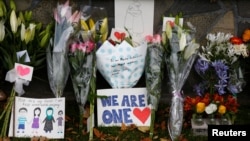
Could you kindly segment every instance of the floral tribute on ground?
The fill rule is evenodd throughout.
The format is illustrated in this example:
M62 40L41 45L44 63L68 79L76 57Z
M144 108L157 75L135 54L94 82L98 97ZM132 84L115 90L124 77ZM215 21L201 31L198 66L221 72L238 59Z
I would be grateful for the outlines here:
M170 89L172 96L171 104L168 123L168 129L170 136L172 140L176 140L180 135L182 130L183 118L184 111L183 110L183 98L184 100L182 88L186 81L190 71L197 56L197 52L199 45L195 40L194 36L195 34L195 29L191 23L187 23L187 27L182 26L179 24L179 20L178 16L172 21L168 21L163 25L167 27L166 28L162 35L162 42L164 47L166 51L165 58L168 75L169 79Z
M71 34L67 43L68 48L68 58L70 69L70 76L73 86L74 93L79 107L80 115L79 113L80 118L80 122L79 126L80 130L83 130L83 117L87 100L90 102L90 121L89 125L91 129L90 129L90 135L89 139L92 140L93 136L93 132L92 127L94 124L92 120L94 112L94 103L96 96L96 50L103 42L103 40L106 40L106 36L108 33L108 29L107 16L105 13L101 13L105 15L99 17L94 15L93 12L98 12L99 9L90 7L81 7L80 11L81 17L78 22L75 23L73 33ZM91 10L93 13L89 13Z
M11 82L9 83L14 83L11 92L4 110L3 111L0 116L0 120L4 120L2 126L0 130L0 140L8 140L7 134L11 112L14 103L14 99L16 95L21 96L26 92L23 89L23 85L29 85L30 81L25 79L19 78L17 70L15 68L15 64L25 65L31 67L35 70L42 68L45 61L46 51L46 47L49 43L49 41L51 34L52 25L50 24L46 25L43 29L42 23L34 20L32 16L32 11L27 10L23 11L16 11L16 5L14 0L9 0L9 3L6 3L6 1L0 0L0 54L1 52L0 60L5 71L8 71L5 80Z
M202 47L199 53L199 57L196 61L194 67L195 70L200 77L200 82L194 86L194 91L198 96L194 98L186 97L185 102L184 108L187 114L192 112L192 118L195 119L199 113L203 118L207 118L212 119L217 118L227 120L233 124L236 117L239 105L237 102L237 94L241 93L245 85L245 81L243 75L244 69L243 71L241 67L240 60L244 59L249 56L248 52L247 47L244 43L241 38L234 36L229 33L225 33L219 32L214 34L210 33L207 36L207 45ZM210 124L217 124L210 120ZM194 109L202 109L200 111Z

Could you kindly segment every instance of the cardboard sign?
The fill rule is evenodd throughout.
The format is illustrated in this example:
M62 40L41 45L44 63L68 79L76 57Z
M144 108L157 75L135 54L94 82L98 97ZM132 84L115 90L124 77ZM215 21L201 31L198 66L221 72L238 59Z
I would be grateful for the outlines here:
M97 95L102 96L108 96L105 98L98 98L97 101L97 110L98 126L120 126L123 124L128 125L126 126L133 124L137 126L150 126L151 116L151 106L147 104L147 100L146 93L147 93L146 88L127 88L125 89L107 89L97 90Z
M11 117L10 124L9 136L18 137L25 137L42 136L46 137L50 139L63 139L64 137L65 117L65 98L56 98L40 99L20 97L15 97L15 103Z

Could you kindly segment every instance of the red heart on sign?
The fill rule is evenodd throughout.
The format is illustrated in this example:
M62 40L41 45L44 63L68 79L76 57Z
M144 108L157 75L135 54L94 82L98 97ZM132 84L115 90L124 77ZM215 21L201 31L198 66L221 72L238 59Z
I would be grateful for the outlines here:
M147 107L145 108L142 110L141 110L138 108L134 108L133 113L143 124L145 123L149 116L151 111L150 112L150 108Z
M17 70L18 74L22 76L26 75L30 73L30 68L25 68L21 66L17 66Z
M125 33L121 32L123 33L117 32L115 32L114 35L118 40L123 40L125 37Z

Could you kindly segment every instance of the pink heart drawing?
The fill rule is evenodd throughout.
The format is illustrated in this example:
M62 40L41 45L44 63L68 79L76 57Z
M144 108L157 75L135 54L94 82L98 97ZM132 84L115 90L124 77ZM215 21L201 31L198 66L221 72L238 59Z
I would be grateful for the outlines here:
M148 118L151 112L149 107L146 107L142 110L141 110L138 108L134 108L133 113L140 121L144 124Z
M17 66L17 71L20 76L24 76L29 74L30 72L30 68L26 68L28 67L24 68L23 66Z

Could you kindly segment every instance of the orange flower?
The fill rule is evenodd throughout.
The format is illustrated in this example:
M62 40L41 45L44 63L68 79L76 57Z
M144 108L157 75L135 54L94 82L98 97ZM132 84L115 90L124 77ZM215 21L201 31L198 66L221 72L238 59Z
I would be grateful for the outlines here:
M226 113L226 106L222 105L220 105L218 109L218 112L222 115Z
M203 113L205 109L205 103L203 102L198 102L196 106L196 112L199 113Z
M242 37L243 41L246 42L250 41L250 29L246 29L243 34Z
M214 95L213 100L217 103L223 103L224 101L224 100L223 96L222 96L217 93L215 94Z

